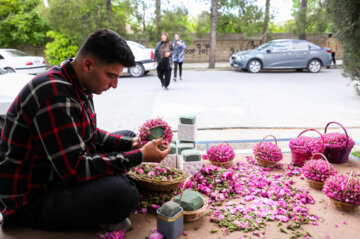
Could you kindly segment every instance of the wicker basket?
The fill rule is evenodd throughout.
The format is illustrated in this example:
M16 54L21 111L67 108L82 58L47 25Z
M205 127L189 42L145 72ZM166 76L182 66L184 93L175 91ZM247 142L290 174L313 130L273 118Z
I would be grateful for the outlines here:
M217 161L211 160L209 157L209 160L213 165L221 167L226 168L233 166L233 158L227 161ZM224 143L228 145L230 144L226 141L221 141L220 144L223 143Z
M322 190L325 182L323 181L318 181L312 180L307 178L307 180L311 188L318 190ZM310 160L314 159L317 155L320 155L328 164L329 171L329 175L328 177L332 176L331 175L330 164L328 160L324 154L318 153L314 153L316 154L312 155Z
M302 167L306 161L311 159L313 155L309 154L305 154L299 153L291 149L292 161L295 166L297 166ZM296 137L299 137L304 133L308 131L314 131L318 133L319 134L322 141L322 147L321 151L323 154L324 150L324 139L322 134L315 129L308 129L303 131ZM314 159L318 159L321 157L314 157Z
M330 162L336 164L340 164L344 163L348 161L350 152L351 152L352 148L351 146L349 147L348 145L349 141L349 137L346 130L340 123L333 121L334 122L329 122L326 126L324 132L324 136L327 132L328 126L331 124L336 124L340 126L343 130L345 134L347 140L346 141L345 147L341 148L334 148L326 147L325 145L325 149L324 153Z
M192 222L197 220L204 216L208 208L208 201L206 196L202 194L204 204L203 205L200 209L192 211L183 211L184 217L184 221L187 222ZM194 181L194 185L197 192L197 185L195 180L191 175L185 182L181 190L180 198L179 203L181 207L181 201L183 194L183 193L188 182L192 179ZM174 200L176 196L175 196L170 200L174 201Z
M312 179L307 179L308 182L311 188L318 190L322 190L324 185L324 182L320 181L310 180Z
M355 204L351 204L343 202L330 198L332 202L335 206L337 208L342 211L346 212L350 212L355 210L358 206Z
M265 167L275 167L277 163L277 162L265 160L258 157L256 155L255 158L257 161L258 165ZM257 147L259 147L262 143L266 137L270 136L274 138L276 146L277 144L277 140L275 136L271 135L268 135L264 137L258 145Z
M212 164L220 167L227 168L233 166L233 159L232 159L228 161L224 161L222 162L218 161L214 161L209 159L209 160L211 163Z
M342 211L346 212L350 212L355 210L358 206L359 205L344 202L330 198L332 202L335 206L337 208ZM344 195L346 195L347 191L347 187L353 175L354 171L352 171L349 177L345 186L345 190Z
M176 188L189 177L188 173L185 171L178 169L180 172L181 173L179 177L171 180L166 181L156 180L157 179L144 178L134 172L134 170L133 169L128 172L128 176L135 181L136 185L140 188L149 191L169 191L175 188ZM144 164L152 164L150 163L141 163Z

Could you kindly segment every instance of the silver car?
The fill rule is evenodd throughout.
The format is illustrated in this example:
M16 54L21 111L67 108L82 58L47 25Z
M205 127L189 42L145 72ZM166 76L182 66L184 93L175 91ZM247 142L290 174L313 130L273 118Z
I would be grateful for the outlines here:
M314 73L319 72L322 66L329 68L331 64L331 52L329 48L324 48L304 40L286 39L281 39L268 42L261 45L256 49L238 52L234 54L230 57L230 63L232 67L237 68L254 73L258 72L262 69L295 69L299 71L306 69L310 72Z

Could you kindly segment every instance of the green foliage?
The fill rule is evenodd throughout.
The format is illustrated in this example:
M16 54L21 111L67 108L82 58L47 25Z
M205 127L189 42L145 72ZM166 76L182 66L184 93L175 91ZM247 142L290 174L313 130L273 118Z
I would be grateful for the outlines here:
M311 34L324 33L328 31L330 26L329 23L328 18L325 7L323 5L324 0L307 0L307 7L306 12L300 12L300 0L293 0L294 3L292 11L292 14L295 20L291 22L285 27L292 33L299 36L304 33ZM301 22L301 14L305 14L304 18L307 20Z
M360 158L360 152L358 151L350 153L356 157Z
M70 38L63 34L54 31L51 31L47 32L46 36L54 39L53 41L46 44L45 54L49 64L54 65L58 65L64 60L70 57L75 57L78 49L79 48L76 44L76 41Z
M195 34L199 37L201 37L205 34L210 33L211 27L211 14L208 12L204 11L191 21L191 27L190 31L193 33L197 33Z
M359 45L360 39L360 2L357 0L352 0L342 1L340 5L339 2L335 0L327 0L326 5L326 9L332 24L332 28L334 32L335 38L339 39L343 47L343 63L345 75L353 80L355 84L356 90L360 96L360 49Z
M49 28L44 21L39 18L35 10L36 6L39 4L40 0L0 0L0 45L3 47L13 47L15 48L21 45L28 45L37 46L45 44L46 40L45 35Z
M217 32L222 33L243 33L249 36L259 33L262 33L264 20L264 14L262 11L262 9L255 5L256 0L220 0L219 3L218 10L219 14L218 15Z
M50 26L55 31L69 36L76 41L77 45L81 45L85 38L98 28L108 28L113 30L125 36L125 28L126 24L129 20L128 12L133 10L129 0L112 0L112 11L110 14L106 8L106 1L102 0L79 0L75 1L61 0L50 0L49 2L50 8L45 8L42 4L38 9L38 13Z

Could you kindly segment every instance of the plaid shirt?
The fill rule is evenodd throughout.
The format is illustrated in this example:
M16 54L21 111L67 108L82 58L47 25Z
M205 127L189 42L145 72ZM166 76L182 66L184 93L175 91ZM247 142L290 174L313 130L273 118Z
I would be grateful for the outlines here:
M12 214L20 207L28 203L52 181L62 180L66 183L72 183L91 180L114 173L123 173L142 161L142 154L140 150L130 151L132 139L113 135L101 130L96 127L96 115L93 107L92 94L83 90L70 63L67 59L61 66L53 67L49 72L36 77L23 88L11 106L7 114L0 142L0 209L4 216Z

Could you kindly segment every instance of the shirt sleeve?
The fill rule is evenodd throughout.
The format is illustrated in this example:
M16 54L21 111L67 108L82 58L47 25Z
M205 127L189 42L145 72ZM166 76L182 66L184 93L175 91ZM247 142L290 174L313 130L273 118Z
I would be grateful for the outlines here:
M127 172L131 167L141 164L142 158L142 152L138 150L127 152L115 152L103 153L93 152L88 145L93 139L94 135L91 135L91 130L85 128L91 126L86 124L87 120L86 116L80 104L76 101L67 97L56 96L46 100L37 112L33 120L35 136L39 142L40 149L45 155L50 162L56 172L63 180L70 181L87 181L110 174Z
M96 145L107 151L114 151L121 152L128 151L131 149L132 141L133 138L120 135L115 135L105 131L98 128L97 129Z

